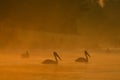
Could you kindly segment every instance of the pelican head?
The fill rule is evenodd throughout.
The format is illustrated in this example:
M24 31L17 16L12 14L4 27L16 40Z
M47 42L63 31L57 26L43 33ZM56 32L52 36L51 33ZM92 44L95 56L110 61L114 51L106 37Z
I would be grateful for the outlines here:
M59 60L62 60L58 54L56 54L58 53L54 51L53 54L55 57L59 58Z
M84 52L86 56L87 56L91 57L89 53L85 50L85 52Z

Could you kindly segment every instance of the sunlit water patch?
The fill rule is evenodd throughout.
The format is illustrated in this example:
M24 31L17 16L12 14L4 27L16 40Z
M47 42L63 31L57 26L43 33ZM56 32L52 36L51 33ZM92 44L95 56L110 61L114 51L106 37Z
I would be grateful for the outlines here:
M1 54L0 67L0 80L120 80L120 57L119 59L120 54L92 54L92 57L90 58L88 63L77 63L73 60L77 58L77 56L76 58L74 53L74 56L69 57L62 55L65 56L61 58L63 58L63 61L60 61L59 64L55 65L41 64L41 62L46 58L41 58L38 56L33 56L29 58L26 58L24 59L17 55L11 55L4 57ZM12 58L15 57L17 58Z

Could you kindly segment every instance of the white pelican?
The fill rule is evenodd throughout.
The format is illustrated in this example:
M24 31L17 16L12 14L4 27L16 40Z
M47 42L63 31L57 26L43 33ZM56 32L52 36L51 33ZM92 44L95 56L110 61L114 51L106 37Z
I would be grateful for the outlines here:
M88 56L91 57L86 50L84 51L85 55L85 59L84 57L80 57L75 60L75 62L88 62Z
M58 52L53 52L53 54L55 58L55 60L47 59L42 62L42 64L58 64L58 57L61 61L62 60L58 54L56 53Z

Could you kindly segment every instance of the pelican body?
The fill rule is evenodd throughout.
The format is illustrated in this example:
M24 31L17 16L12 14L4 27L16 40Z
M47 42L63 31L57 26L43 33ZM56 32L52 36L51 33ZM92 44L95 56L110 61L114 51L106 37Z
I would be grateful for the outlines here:
M85 55L85 59L84 57L80 57L75 60L75 62L88 62L88 57L91 57L86 50L84 53Z
M42 64L58 64L58 59L62 60L58 54L56 53L58 52L53 52L53 57L54 55L55 60L47 59L42 62Z

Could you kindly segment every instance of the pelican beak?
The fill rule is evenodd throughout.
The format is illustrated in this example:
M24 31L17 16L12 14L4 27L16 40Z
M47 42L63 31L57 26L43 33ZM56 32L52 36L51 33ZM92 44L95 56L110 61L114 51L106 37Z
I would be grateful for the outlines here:
M85 51L85 54L89 56L90 57L91 57L87 51Z
M58 54L56 56L61 60L62 60Z
M58 57L61 61L62 60L58 54L56 53L58 52L53 52L54 56Z
M86 54L90 57L92 57L88 54Z

